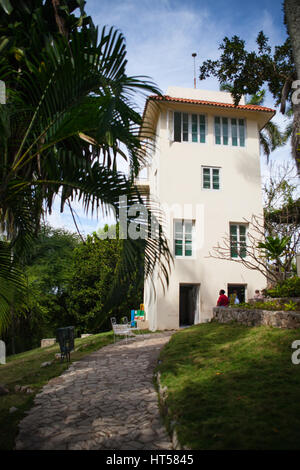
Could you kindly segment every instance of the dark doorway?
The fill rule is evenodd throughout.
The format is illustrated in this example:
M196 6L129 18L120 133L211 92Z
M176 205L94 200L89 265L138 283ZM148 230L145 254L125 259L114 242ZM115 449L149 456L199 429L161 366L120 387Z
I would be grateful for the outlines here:
M228 297L235 291L237 291L237 296L239 300L240 303L244 303L246 298L246 285L244 284L228 284Z
M187 285L180 285L179 315L179 322L180 326L187 326L192 325L199 322L199 285L185 284Z

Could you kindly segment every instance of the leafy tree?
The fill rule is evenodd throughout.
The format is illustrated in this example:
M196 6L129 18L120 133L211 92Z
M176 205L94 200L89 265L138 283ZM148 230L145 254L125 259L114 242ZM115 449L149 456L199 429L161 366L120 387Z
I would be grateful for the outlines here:
M300 169L298 134L300 130L300 118L299 105L295 100L295 91L293 87L296 80L300 80L299 46L300 36L300 6L298 0L284 0L285 20L289 35L284 44L275 47L273 52L264 33L260 31L257 37L257 51L246 51L245 42L236 35L231 38L225 37L219 48L222 52L219 59L214 61L210 60L204 61L200 68L200 81L211 75L216 76L221 84L228 83L233 87L233 96L236 105L239 101L242 95L254 95L267 86L275 101L276 105L281 105L281 112L285 113L287 100L293 109L294 120L292 144L292 149L299 173Z
M113 206L118 219L120 207L120 196L127 196L127 207L142 200L138 190L133 184L133 178L147 157L147 148L143 147L144 131L149 135L150 129L140 129L142 118L135 108L132 96L139 91L160 93L152 83L140 77L127 77L126 72L126 50L123 35L112 29L108 31L104 27L100 35L90 19L85 16L83 1L62 0L58 1L27 0L23 2L0 0L0 27L2 34L0 65L0 78L7 83L7 103L0 106L0 151L3 156L0 165L0 221L13 250L13 260L19 262L24 251L28 251L33 238L38 231L42 214L52 210L54 201L58 195L61 199L61 211L67 203L71 210L74 199L81 202L86 212L92 213L104 207ZM159 224L156 237L145 241L145 272L150 275L158 262L167 278L170 256L165 238ZM131 171L128 177L116 171L118 158L129 158ZM151 207L147 207L149 211L143 223L150 227ZM135 245L129 240L123 248L131 251ZM80 5L80 18L75 17L73 13ZM132 269L131 256L125 256L123 260L128 262ZM2 297L2 308L7 318L6 305ZM23 27L19 22L23 15L26 20ZM0 328L4 326L3 313L0 319Z
M75 249L74 254L73 275L70 282L70 295L68 305L69 310L74 316L73 320L78 328L83 332L93 332L105 328L110 328L108 317L113 315L120 318L124 315L128 317L132 308L137 308L143 300L143 294L144 272L143 257L135 255L135 271L125 280L118 282L118 287L112 302L109 295L117 275L118 265L124 255L124 241L117 238L110 238L102 239L96 233L88 237L85 244L81 244ZM140 254L144 253L141 246ZM139 239L135 242L140 244ZM106 231L110 230L106 226Z
M47 225L43 225L30 252L23 260L22 268L24 280L24 290L14 299L13 316L10 327L5 336L6 341L12 354L28 349L39 346L41 338L55 335L56 328L69 322L70 317L67 307L69 284L72 274L73 251L79 243L78 236L61 229L54 229Z
M293 273L295 264L295 258L300 246L299 217L299 199L297 195L296 186L293 182L294 176L292 169L287 166L280 166L278 172L274 171L264 186L264 214L253 215L250 220L244 220L248 227L247 241L243 255L246 253L246 257L240 256L235 259L231 257L232 242L229 234L225 235L222 240L214 247L210 253L211 257L240 263L250 270L258 270L265 276L268 284L273 285L287 278Z

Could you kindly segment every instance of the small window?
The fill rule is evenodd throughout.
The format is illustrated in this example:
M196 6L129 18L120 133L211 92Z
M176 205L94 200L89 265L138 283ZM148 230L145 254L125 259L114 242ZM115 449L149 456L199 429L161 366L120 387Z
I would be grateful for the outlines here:
M174 251L176 257L191 257L193 253L193 237L194 225L193 221L189 220L175 220L174 223Z
M231 257L234 258L239 258L237 257L245 258L247 254L246 241L246 225L238 224L230 224L230 245Z
M202 185L203 189L210 189L219 190L220 188L220 168L204 167L202 169Z

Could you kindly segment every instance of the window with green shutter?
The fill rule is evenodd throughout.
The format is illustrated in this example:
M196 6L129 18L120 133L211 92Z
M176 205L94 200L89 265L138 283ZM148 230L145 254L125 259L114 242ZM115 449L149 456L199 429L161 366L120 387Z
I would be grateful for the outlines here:
M219 190L220 188L220 170L219 168L207 167L202 167L202 185L203 189L210 189Z
M191 257L193 253L193 235L194 225L193 221L177 220L179 221L174 221L174 251L176 257Z
M238 224L230 224L230 245L231 257L234 258L239 258L237 257L245 258L247 254L246 237L246 225Z

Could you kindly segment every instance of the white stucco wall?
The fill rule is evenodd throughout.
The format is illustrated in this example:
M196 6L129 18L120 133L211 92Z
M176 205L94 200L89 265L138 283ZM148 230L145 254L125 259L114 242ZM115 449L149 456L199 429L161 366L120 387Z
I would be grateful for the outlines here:
M170 214L169 221L167 216L167 231L173 253L173 217L181 219L195 219L195 237L193 245L196 249L192 258L175 259L175 263L171 273L169 288L165 294L158 283L156 289L157 295L154 303L148 300L153 289L149 284L145 284L145 310L152 329L179 328L179 285L185 283L200 284L200 297L199 302L200 322L212 317L212 308L216 305L219 289L227 290L227 284L247 284L246 296L251 299L255 289L265 288L265 279L259 272L248 270L239 263L209 258L209 252L229 231L229 222L243 223L251 218L252 214L262 214L262 203L259 146L258 112L164 102L159 105L161 112L157 127L157 149L149 172L150 193L166 207L177 205L179 209L186 205L187 213ZM205 114L207 119L207 130L206 143L171 142L169 133L167 114L170 110ZM246 119L246 142L245 147L214 145L214 116L238 117ZM202 166L220 167L221 190L202 190ZM198 99L210 100L215 95L215 101L230 102L231 95L220 98L217 91L210 94L206 91L181 89L181 98L194 98L193 93L198 92ZM166 94L175 93L173 89L168 89Z

